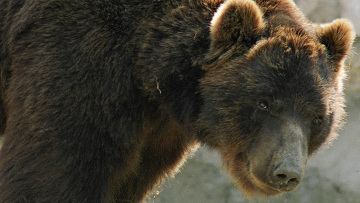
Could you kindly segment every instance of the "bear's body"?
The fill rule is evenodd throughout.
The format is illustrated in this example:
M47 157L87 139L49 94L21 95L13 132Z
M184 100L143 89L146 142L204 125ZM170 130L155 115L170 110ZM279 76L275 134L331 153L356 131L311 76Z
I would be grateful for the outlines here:
M343 61L350 48L353 38L351 27L345 20L339 20L327 25L313 25L306 20L291 1L229 0L155 0L143 1L87 0L71 1L53 0L41 1L19 0L0 0L1 130L5 139L0 155L0 202L139 202L166 177L173 175L189 153L202 143L220 151L230 174L247 195L272 195L291 190L297 186L304 172L307 157L322 144L334 137L344 114L342 89Z

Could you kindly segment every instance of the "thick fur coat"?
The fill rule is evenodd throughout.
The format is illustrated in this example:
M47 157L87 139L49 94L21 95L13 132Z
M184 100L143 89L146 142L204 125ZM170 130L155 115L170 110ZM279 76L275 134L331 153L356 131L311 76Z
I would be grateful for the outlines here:
M167 177L175 174L188 155L201 143L219 151L230 174L246 195L274 195L294 189L301 181L308 156L322 145L335 138L344 116L344 103L342 85L344 74L343 64L354 37L350 22L341 19L328 24L320 25L309 23L291 0L124 0L79 0L75 1L57 0L0 0L0 95L0 128L4 141L0 154L0 202L140 202Z

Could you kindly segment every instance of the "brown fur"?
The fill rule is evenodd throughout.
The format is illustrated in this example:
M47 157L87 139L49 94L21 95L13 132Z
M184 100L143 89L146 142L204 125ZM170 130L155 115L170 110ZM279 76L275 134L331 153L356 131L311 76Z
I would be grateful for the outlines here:
M263 56L270 56L264 58L262 63L276 72L281 72L285 70L286 59L290 54L293 60L306 61L313 64L321 63L322 58L329 54L331 55L326 60L331 60L335 57L336 63L330 67L342 67L343 60L349 52L354 36L351 26L348 22L340 20L336 23L331 24L332 28L322 28L327 26L325 25L320 29L315 30L316 25L311 25L291 1L257 1L259 8L254 8L252 2L246 9L249 15L254 16L241 24L252 24L253 32L247 27L225 26L229 24L239 24L243 11L231 9L231 5L241 4L240 2L226 1L216 13L212 23L213 42L222 38L228 40L226 44L231 46L213 63L206 66L207 76L203 79L202 84L206 95L214 95L218 87L227 87L235 89L241 89L239 85L233 83L232 75L239 74L229 61L245 52L248 61L255 61ZM239 186L247 195L252 196L258 193L269 195L280 194L280 190L276 191L258 178L249 164L258 160L261 155L274 153L273 146L263 146L260 154L247 152L252 148L249 143L258 141L250 141L252 137L257 137L258 132L254 129L246 139L235 134L241 126L238 120L233 120L228 118L236 118L233 114L241 104L234 103L237 108L223 107L220 111L224 121L219 125L231 127L225 130L220 128L218 134L223 134L222 139L211 136L207 137L203 140L221 151L223 159L231 176L236 180ZM337 69L333 69L332 84L338 92L328 92L333 90L324 87L323 94L327 96L323 102L327 105L331 103L325 115L333 115L332 127L328 135L311 141L306 152L311 155L325 140L330 141L337 137L336 133L343 123L344 111L344 102L341 89L343 76L336 73ZM266 29L268 33L267 38L258 40L250 49L246 49L246 43L251 43L253 39L243 37L243 33L251 33L254 38ZM256 79L248 79L247 88L252 89L263 82ZM282 47L283 51L279 51L280 55L275 59L269 55L277 51L275 47ZM301 104L306 102L306 98L299 96L293 102ZM210 103L224 103L225 98L214 98ZM230 44L232 32L238 35ZM317 78L316 85L323 86L321 79ZM263 163L271 162L272 158L264 158ZM237 65L246 67L248 62L243 62ZM337 47L326 48L328 43ZM212 46L215 51L219 50L216 46ZM223 140L224 137L229 137L229 140ZM229 33L229 27L234 30ZM341 52L338 56L336 55L337 51ZM280 77L285 73L279 73ZM265 170L265 164L261 170ZM238 19L232 22L231 19ZM233 93L223 93L229 95ZM305 165L305 160L301 163ZM330 49L329 53L326 49ZM264 73L256 73L260 75Z
M351 24L348 20L338 19L331 23L327 24L319 25L317 28L317 34L319 37L319 41L325 45L328 50L331 57L330 60L334 63L336 68L332 71L338 72L343 65L344 57L348 55L352 44L355 37L355 33L353 32L353 28Z
M227 169L238 186L249 196L259 195L270 196L293 190L299 184L303 175L307 158L323 144L335 138L345 115L342 81L345 74L343 63L350 50L354 36L350 22L337 20L330 24L314 25L305 18L291 0L149 0L105 1L97 0L59 1L2 0L0 4L0 79L0 133L4 135L4 145L0 153L0 202L141 202L157 186L177 172L185 160L201 143L220 152Z
M145 196L157 186L159 186L166 177L173 177L187 157L193 153L198 148L198 143L194 136L189 136L182 134L183 130L179 123L172 118L171 118L166 114L162 114L155 120L150 120L145 123L143 129L140 142L134 152L129 153L128 162L129 166L126 171L125 167L121 167L121 170L115 168L111 169L109 180L110 180L110 188L109 197L128 197L132 202L141 202ZM120 202L124 199L113 199L109 198L109 202ZM137 155L136 158L132 156Z

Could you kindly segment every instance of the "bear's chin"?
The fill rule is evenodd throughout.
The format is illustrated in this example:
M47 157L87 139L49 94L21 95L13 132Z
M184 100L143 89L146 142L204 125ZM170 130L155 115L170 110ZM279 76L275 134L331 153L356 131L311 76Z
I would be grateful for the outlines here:
M275 196L283 194L287 192L289 192L295 189L297 187L288 190L286 189L278 189L268 184L262 182L255 177L251 176L250 176L248 181L246 187L242 187L244 186L240 183L239 185L239 189L244 192L243 193L246 197L251 198L253 198L255 196L258 198L263 199L267 199L272 196Z
M268 198L271 196L275 196L280 195L284 193L289 192L297 188L298 187L290 188L292 189L281 188L277 188L273 186L269 183L265 183L261 181L257 178L251 174L250 177L251 177L251 181L253 185L255 190L254 190L253 194L257 196L262 197Z

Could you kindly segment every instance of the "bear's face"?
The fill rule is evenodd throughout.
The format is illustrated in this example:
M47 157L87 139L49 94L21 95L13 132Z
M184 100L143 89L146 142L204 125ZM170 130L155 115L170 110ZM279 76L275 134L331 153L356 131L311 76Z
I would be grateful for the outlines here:
M202 141L219 150L230 174L247 195L261 194L266 195L273 195L292 190L299 184L304 173L307 157L325 142L333 139L342 122L344 101L342 93L343 60L351 45L353 37L350 26L344 21L338 21L325 26L314 26L316 35L309 34L299 26L290 26L264 27L265 23L261 22L261 12L255 5L250 2L227 1L219 10L212 23L212 42L210 54L210 58L217 57L210 64L205 67L206 75L201 81L202 95L205 102L198 122L202 129L200 137ZM240 22L248 26L254 26L249 29L240 26L236 29L229 28L231 24ZM235 21L228 20L235 16ZM249 18L251 22L244 23ZM242 36L252 34L251 37ZM260 32L267 33L261 36Z
M201 120L205 120L209 134L205 141L216 148L220 149L225 162L232 176L242 184L248 192L257 191L267 195L271 195L294 189L300 181L304 173L306 161L309 154L328 138L332 125L333 115L330 109L330 98L337 97L331 85L333 75L329 68L324 71L319 69L328 65L324 57L315 58L309 54L317 55L322 53L310 53L307 48L299 49L287 47L282 41L275 38L259 42L251 51L246 58L235 58L208 72L207 76L203 81L205 103Z

